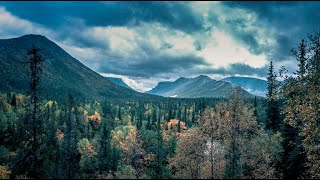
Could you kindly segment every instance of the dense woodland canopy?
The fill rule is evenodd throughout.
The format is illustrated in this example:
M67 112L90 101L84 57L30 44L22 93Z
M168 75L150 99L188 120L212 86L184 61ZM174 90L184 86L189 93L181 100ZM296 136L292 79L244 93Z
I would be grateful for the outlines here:
M15 92L2 92L0 96L0 178L128 178L132 179L165 178L284 178L320 178L320 50L320 34L316 33L303 40L291 53L298 62L299 68L294 76L287 76L285 66L277 73L271 61L267 75L268 81L268 91L267 98L242 98L236 90L230 98L206 98L186 99L170 98L142 100L122 100L108 99L100 100L84 99L71 94L63 99L46 99L41 96L41 63L46 60L40 55L41 47L33 47L26 53L29 57L25 62L30 70L30 90L28 94L22 94ZM285 80L280 82L275 79L280 76Z

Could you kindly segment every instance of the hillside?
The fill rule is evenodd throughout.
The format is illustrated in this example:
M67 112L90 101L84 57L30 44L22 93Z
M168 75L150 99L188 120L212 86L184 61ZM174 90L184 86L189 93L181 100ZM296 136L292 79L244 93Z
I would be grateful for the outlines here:
M133 89L125 83L121 78L110 77L106 77L107 79L120 86L130 89Z
M37 47L41 49L40 54L44 57L43 68L43 72L41 78L41 86L43 90L42 94L48 98L57 97L64 98L66 94L70 93L78 97L89 98L145 98L156 97L146 94L137 92L131 89L122 87L114 83L85 66L79 61L70 55L56 44L45 37L40 35L26 35L18 38L6 39L0 39L0 66L1 72L0 85L0 91L7 91L26 92L29 88L29 76L28 67L23 62L27 57L27 51L33 44Z

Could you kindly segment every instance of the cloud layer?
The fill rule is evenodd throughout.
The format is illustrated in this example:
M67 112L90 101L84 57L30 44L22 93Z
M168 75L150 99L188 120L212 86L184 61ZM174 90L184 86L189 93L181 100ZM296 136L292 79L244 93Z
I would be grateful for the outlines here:
M137 90L145 91L155 86L158 81L176 79L181 76L192 77L202 74L208 75L214 78L236 75L251 76L263 78L266 76L266 70L270 60L274 60L276 65L289 65L289 70L293 70L295 66L291 59L290 50L308 33L320 30L320 3L315 2L220 2L78 2L0 2L0 38L10 38L32 33L45 35L89 67L103 75L122 77L127 83Z

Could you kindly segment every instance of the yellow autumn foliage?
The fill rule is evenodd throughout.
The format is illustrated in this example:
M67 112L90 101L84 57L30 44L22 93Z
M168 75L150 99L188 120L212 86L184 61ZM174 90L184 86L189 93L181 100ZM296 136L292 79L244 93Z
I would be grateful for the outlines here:
M53 101L50 100L50 102L49 100L46 104L47 107L48 105L51 109L53 104Z
M9 179L9 176L11 172L9 171L7 166L4 166L0 165L0 179Z
M93 115L89 116L87 116L87 120L90 121L94 122L95 124L95 126L96 128L99 127L100 123L101 125L101 116L100 115L96 110Z
M10 104L5 102L3 105L3 109L5 112L9 110L10 107L11 109L11 105Z
M23 96L21 95L16 95L16 103L18 104L22 103L23 99Z
M131 144L134 140L137 132L136 127L131 125L126 125L128 126L120 126L114 129L116 130L112 131L112 143L118 146L124 151L128 151L130 148L129 149L129 144Z
M167 132L164 134L169 136L172 133L170 132L174 132L175 133L177 137L181 136L179 135L187 131L188 128L187 127L185 122L181 121L180 122L181 133L178 133L178 126L179 120L177 119L171 119L167 124L167 128L168 128Z

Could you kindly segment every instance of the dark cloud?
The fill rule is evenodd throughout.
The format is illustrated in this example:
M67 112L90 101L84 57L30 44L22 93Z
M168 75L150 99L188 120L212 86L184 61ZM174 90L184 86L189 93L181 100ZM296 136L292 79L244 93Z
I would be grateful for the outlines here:
M62 26L70 25L73 19L80 19L88 26L125 26L136 25L142 22L158 22L168 26L169 27L179 29L186 32L193 32L202 29L202 20L200 17L193 15L187 3L175 2L132 2L127 2L1 2L0 6L4 6L8 11L12 12L17 16L24 19L44 25L51 28L56 28Z
M200 57L192 56L182 56L176 57L165 55L159 55L161 56L150 57L146 59L142 60L122 59L120 62L116 56L111 57L107 57L109 62L114 62L110 64L102 64L97 71L101 73L110 73L129 76L140 77L148 78L155 77L165 74L173 74L171 73L177 74L188 71L192 72L194 68L199 65L208 66L210 65L205 60ZM126 61L128 63L122 63Z
M87 27L85 27L80 25L75 28L74 26L61 28L55 35L56 39L61 40L68 41L68 44L72 45L76 45L77 47L84 48L88 48L105 49L109 49L109 42L104 40L105 39L94 38L92 32L85 32L88 30Z
M250 48L254 53L258 54L264 52L273 51L269 54L269 58L277 61L288 60L290 55L290 50L297 45L302 38L306 37L308 33L320 30L320 2L224 2L222 3L228 7L233 8L237 7L257 14L258 18L257 22L255 26L263 28L275 28L275 37L271 37L277 40L278 46L272 47L257 45L257 33L253 32L247 33L242 32L236 28L232 31L238 38L243 40ZM246 22L230 22L237 27L243 26Z
M225 68L210 68L203 70L203 73L206 74L211 74L230 75L236 75L234 74L243 75L253 75L257 76L264 77L267 75L267 66L266 66L259 68L252 67L248 65L239 63L233 63L235 64L230 64L229 67Z
M267 67L256 68L241 63L230 64L228 68L213 68L202 58L191 54L194 52L185 52L185 54L171 54L164 55L163 51L174 48L174 44L169 41L161 44L159 49L155 49L151 42L142 43L134 40L137 46L133 57L126 57L116 54L110 49L108 40L92 36L88 30L92 27L107 27L116 26L132 28L145 23L158 23L170 30L180 30L195 38L193 45L198 52L205 48L211 40L211 32L215 29L231 34L235 39L240 41L253 54L265 53L269 59L275 61L288 60L290 52L307 33L320 30L320 3L316 2L225 2L213 6L220 7L227 7L229 11L235 8L255 13L257 17L256 21L250 23L240 14L235 14L231 17L231 12L209 10L208 25L201 15L195 14L188 2L71 2L67 2L0 2L0 6L2 6L13 15L37 24L55 33L54 39L78 48L91 48L101 53L98 59L89 60L84 57L81 59L86 61L88 65L94 64L95 70L101 73L110 73L135 77L147 78L174 74L189 75L197 74L244 75L254 75L265 77ZM277 42L276 46L260 44L261 36L273 39ZM260 30L268 29L268 28L276 30L271 34L261 34ZM15 34L19 34L19 29L7 29L3 30ZM163 37L169 33L153 32L154 36ZM223 22L222 16L229 17ZM142 31L146 29L138 29ZM143 32L139 32L141 36Z
M193 14L192 13L187 3L177 2L134 2L128 1L130 2L0 2L0 6L5 7L7 11L18 17L43 26L56 32L55 39L62 41L68 40L70 44L75 45L81 48L87 47L91 48L108 49L108 42L93 38L87 34L83 34L88 27L96 26L100 27L117 26L125 26L127 27L136 26L143 22L158 22L167 27L180 30L189 33L195 32L201 30L203 22L202 18ZM162 48L170 48L170 43L167 46Z

